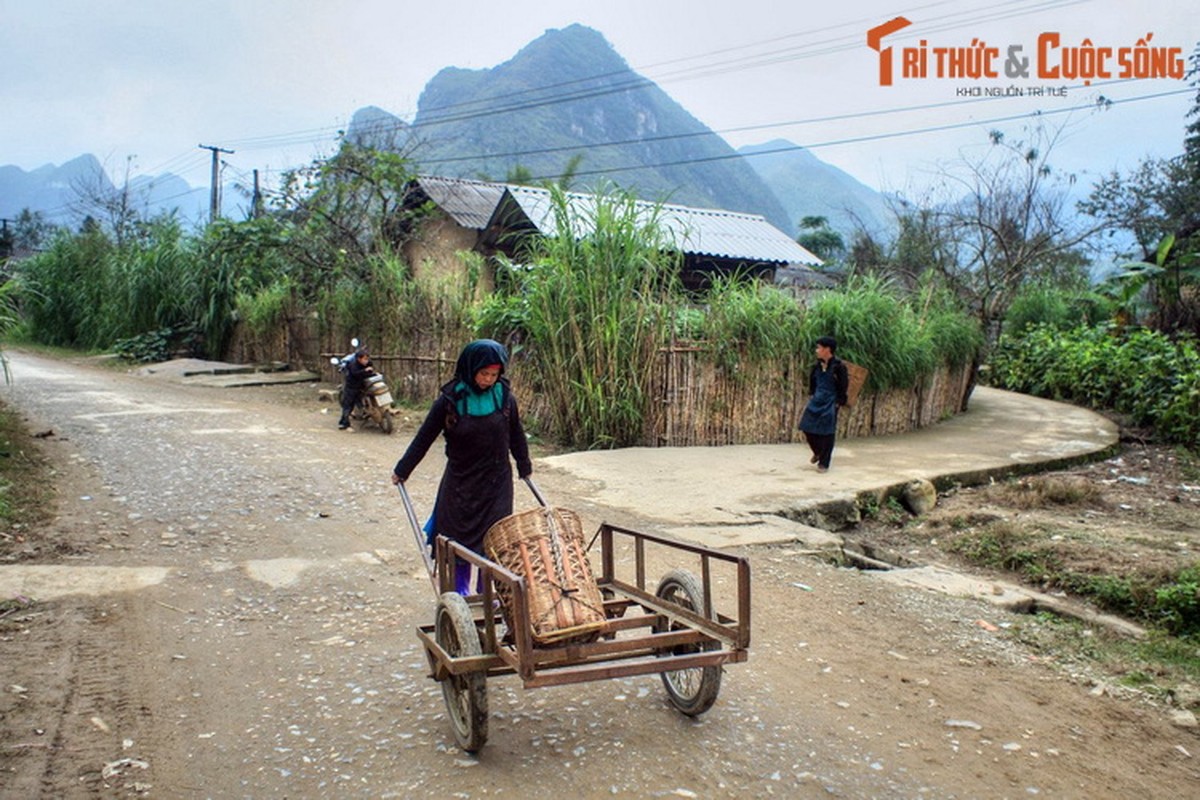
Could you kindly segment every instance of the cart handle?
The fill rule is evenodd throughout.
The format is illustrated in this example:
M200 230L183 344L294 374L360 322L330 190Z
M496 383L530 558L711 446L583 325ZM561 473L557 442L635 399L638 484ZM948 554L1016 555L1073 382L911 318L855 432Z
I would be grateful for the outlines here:
M421 530L411 498L402 480L397 486L404 505L407 517L435 593L438 594L437 579L434 562L427 545L425 536Z
M548 503L530 476L526 476L521 479L526 483L535 498L541 506L548 507Z
M420 525L410 496L403 481L396 485L403 502L407 518L435 593L438 594L438 583L435 562L430 552L423 532ZM544 507L548 507L548 503L530 476L522 478L539 504Z

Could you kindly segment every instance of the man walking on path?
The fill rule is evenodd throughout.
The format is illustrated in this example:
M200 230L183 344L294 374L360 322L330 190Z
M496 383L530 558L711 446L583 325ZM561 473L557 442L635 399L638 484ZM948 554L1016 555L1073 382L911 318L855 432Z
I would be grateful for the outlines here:
M843 362L835 356L837 342L832 336L823 336L817 340L815 349L817 360L810 373L809 384L809 399L798 427L804 433L813 455L809 462L816 464L818 471L825 472L829 469L835 438L838 409L846 405L849 381L847 368Z

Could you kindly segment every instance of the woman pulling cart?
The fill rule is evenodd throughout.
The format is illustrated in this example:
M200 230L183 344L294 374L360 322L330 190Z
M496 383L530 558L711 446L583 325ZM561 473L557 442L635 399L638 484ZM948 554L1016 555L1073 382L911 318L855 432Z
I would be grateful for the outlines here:
M478 339L466 345L458 357L454 378L443 386L416 435L392 472L392 484L401 484L407 480L439 436L445 436L447 464L440 483L428 533L431 542L439 534L482 554L484 536L493 524L513 513L513 486L510 453L517 466L518 476L525 479L532 474L532 464L515 397L504 374L509 355L503 345L491 339ZM463 595L470 594L470 565L460 560L456 566L456 590Z
M659 673L672 703L684 714L695 716L708 710L717 699L723 665L746 661L750 635L749 563L745 558L605 524L597 531L601 572L597 581L574 524L561 526L566 548L540 547L552 555L544 576L495 560L499 553L484 554L485 533L494 552L499 542L520 547L525 540L524 523L543 515L548 526L577 520L573 512L548 507L530 478L532 466L515 399L503 374L509 355L500 343L485 339L468 343L458 358L454 379L443 386L412 443L392 471L438 599L434 622L416 630L429 660L430 676L440 683L456 741L467 752L478 752L488 737L487 678L518 675L526 689ZM447 465L440 484L431 521L423 535L404 483L440 434L446 438ZM579 603L599 616L596 621L577 627L542 628L544 608L564 609L560 602ZM670 569L654 587L646 579L649 554L657 549L670 559L686 556L696 559L699 577L685 569ZM511 457L542 509L514 515ZM723 568L736 610L719 611L712 571ZM481 575L474 594L469 591L472 565ZM499 607L507 632L500 636ZM523 563L543 563L528 553ZM436 562L427 553L432 540ZM586 574L590 587L576 580ZM564 636L580 629L587 635ZM591 604L579 600L595 595Z

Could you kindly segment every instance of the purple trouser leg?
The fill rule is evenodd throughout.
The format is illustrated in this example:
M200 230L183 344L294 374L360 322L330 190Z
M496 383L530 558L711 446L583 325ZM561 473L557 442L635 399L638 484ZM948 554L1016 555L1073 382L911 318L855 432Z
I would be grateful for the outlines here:
M466 596L470 595L470 586L471 566L468 562L455 559L455 582L456 592L461 595Z

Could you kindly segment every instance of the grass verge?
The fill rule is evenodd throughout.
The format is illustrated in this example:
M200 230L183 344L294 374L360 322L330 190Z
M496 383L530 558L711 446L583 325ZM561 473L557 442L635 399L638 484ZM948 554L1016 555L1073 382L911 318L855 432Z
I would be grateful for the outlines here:
M28 539L51 514L54 495L53 470L45 458L36 435L29 432L20 417L0 403L0 560L17 560L27 543Z

